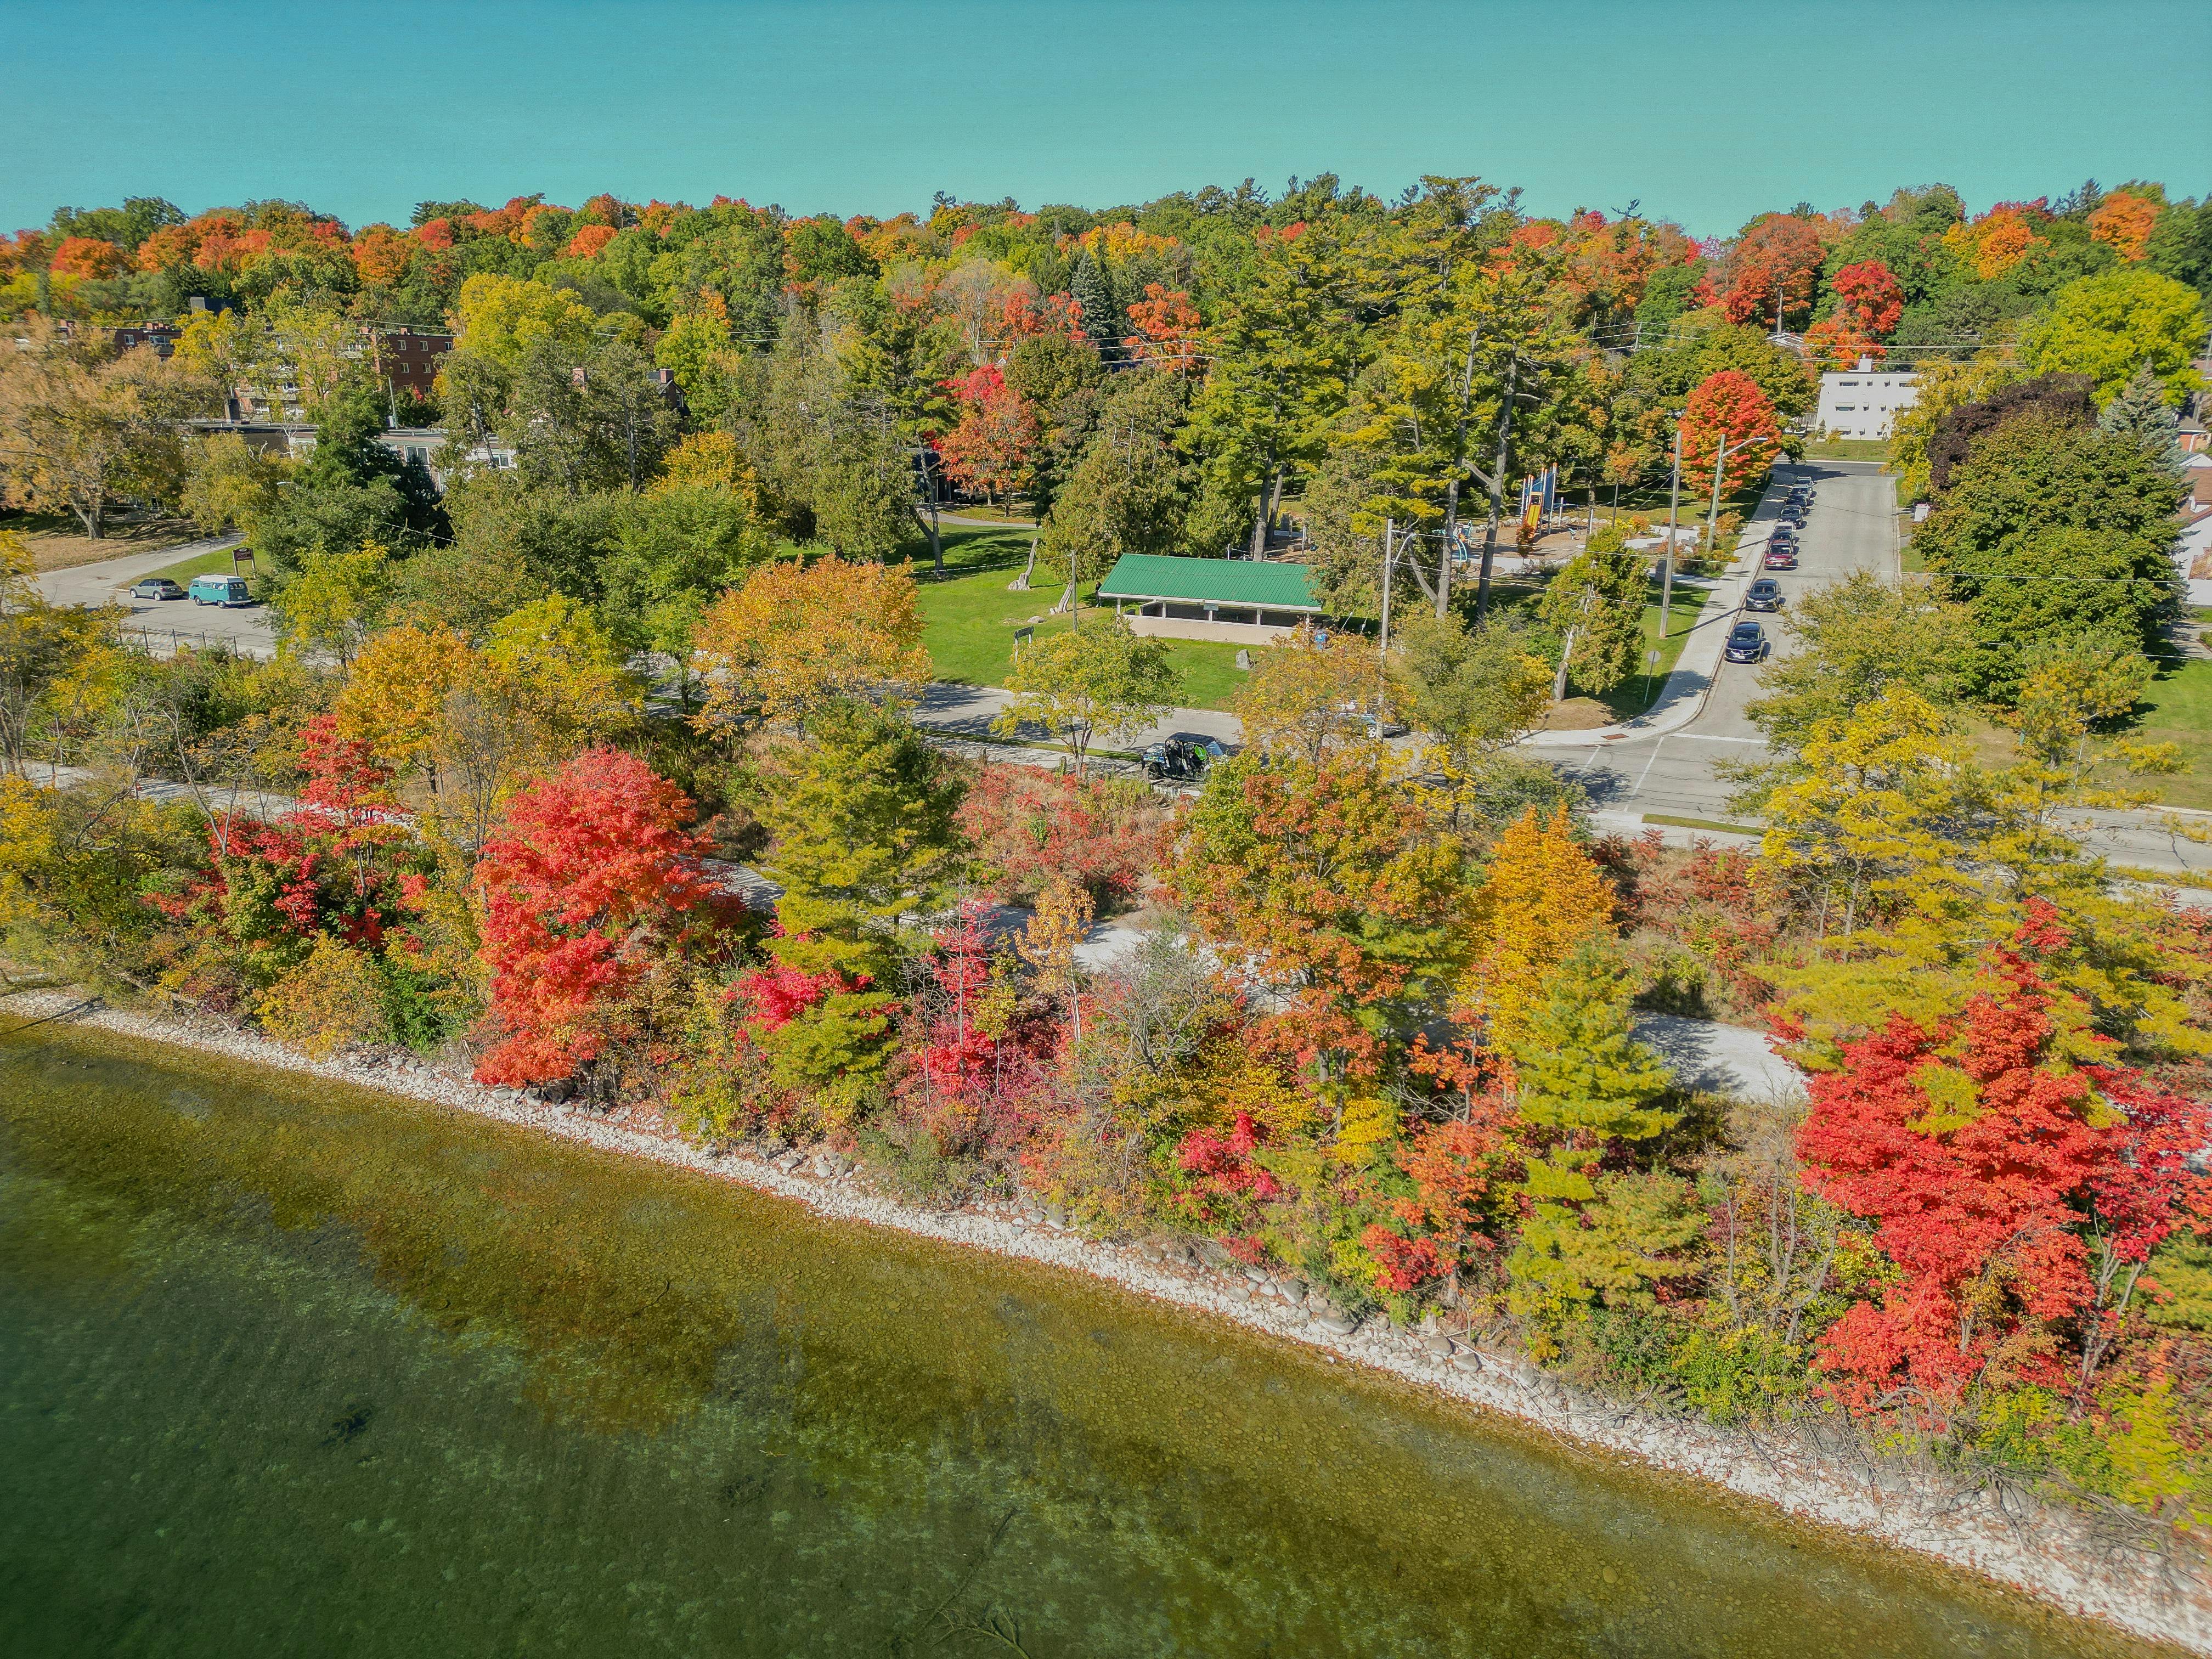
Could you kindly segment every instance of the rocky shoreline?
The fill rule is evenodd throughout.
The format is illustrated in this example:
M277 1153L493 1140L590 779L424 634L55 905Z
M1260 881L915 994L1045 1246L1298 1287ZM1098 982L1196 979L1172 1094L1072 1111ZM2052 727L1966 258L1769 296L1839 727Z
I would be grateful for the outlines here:
M901 1204L855 1181L853 1163L835 1152L766 1147L750 1152L708 1152L667 1134L619 1123L592 1109L539 1101L518 1090L485 1087L416 1059L342 1058L319 1061L220 1022L96 1007L70 1018L120 1034L385 1091L694 1170L799 1201L827 1217L877 1225L1082 1272L1133 1291L1320 1349L1517 1419L1587 1448L1632 1457L1774 1506L1794 1516L1916 1551L2131 1634L2212 1656L2212 1585L2196 1565L2113 1546L2085 1516L2045 1507L2027 1513L1944 1481L1821 1449L1801 1437L1751 1437L1700 1422L1652 1416L1617 1402L1577 1395L1516 1355L1466 1346L1433 1327L1410 1333L1353 1319L1302 1284L1158 1243L1115 1244L1086 1238L1036 1207L996 1203L941 1212ZM20 993L0 1006L21 1021L63 1014L81 1002L64 992Z

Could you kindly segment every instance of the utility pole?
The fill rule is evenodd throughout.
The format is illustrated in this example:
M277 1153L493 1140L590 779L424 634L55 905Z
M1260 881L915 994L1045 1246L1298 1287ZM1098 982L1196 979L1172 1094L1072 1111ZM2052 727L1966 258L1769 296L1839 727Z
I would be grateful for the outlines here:
M1658 629L1662 642L1668 636L1671 617L1671 590L1674 568L1676 545L1675 539L1680 489L1683 416L1678 414L1676 428L1674 438L1668 533L1662 560L1662 602Z
M1489 510L1479 574L1476 617L1478 627L1486 619L1496 546L1502 514L1504 482L1509 458L1511 427L1516 401L1519 355L1516 349L1509 358L1498 423L1498 440L1490 483Z
M1715 550L1718 502L1723 477L1724 458L1731 447L1723 433L1719 436L1705 538L1705 550L1709 556ZM1744 445L1739 444L1733 447L1740 450Z

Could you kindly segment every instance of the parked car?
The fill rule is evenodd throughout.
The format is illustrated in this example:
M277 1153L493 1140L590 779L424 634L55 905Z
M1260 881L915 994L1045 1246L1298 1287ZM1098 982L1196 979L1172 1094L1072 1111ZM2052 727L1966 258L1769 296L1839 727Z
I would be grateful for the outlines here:
M1779 583L1770 578L1762 577L1753 581L1747 590L1743 602L1745 610L1777 612L1784 606L1784 600Z
M1767 642L1762 626L1754 621L1739 622L1732 629L1725 644L1725 658L1729 662L1750 664L1760 661L1766 653Z
M186 597L185 589L167 578L149 578L137 582L130 590L133 598L161 600L180 599Z
M1794 570L1797 568L1797 554L1794 544L1784 543L1771 543L1763 559L1763 567L1769 569Z
M1145 748L1140 757L1147 778L1194 781L1202 779L1209 764L1226 754L1225 747L1214 738L1176 734Z
M252 603L248 585L244 578L233 575L208 574L193 578L188 593L196 605L214 605L228 607L248 605Z
M1799 529L1803 527L1806 517L1805 510L1802 508L1785 507L1778 516L1777 524Z

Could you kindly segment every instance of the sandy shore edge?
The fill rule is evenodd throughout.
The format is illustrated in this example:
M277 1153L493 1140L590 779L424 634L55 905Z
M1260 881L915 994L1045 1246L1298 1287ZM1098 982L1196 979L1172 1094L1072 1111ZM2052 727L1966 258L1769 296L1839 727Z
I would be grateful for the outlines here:
M687 1143L615 1124L588 1110L535 1102L517 1090L488 1088L418 1061L315 1060L286 1047L221 1023L101 1007L72 1020L119 1034L384 1091L684 1168L802 1202L825 1217L877 1225L1082 1272L1151 1297L1332 1352L1596 1449L1628 1455L1775 1506L1794 1516L1916 1551L2130 1634L2212 1656L2212 1583L2094 1535L2084 1517L2048 1508L2022 1518L1956 1492L1780 1441L1756 1443L1698 1422L1652 1418L1613 1403L1574 1396L1523 1360L1486 1350L1474 1368L1431 1356L1416 1337L1370 1322L1347 1334L1327 1328L1276 1297L1243 1290L1225 1275L1160 1263L1132 1246L1103 1243L1067 1231L994 1212L924 1211L879 1195L854 1182L785 1172L749 1156L709 1153ZM71 1008L82 1000L67 993L31 992L0 1000L7 1030Z

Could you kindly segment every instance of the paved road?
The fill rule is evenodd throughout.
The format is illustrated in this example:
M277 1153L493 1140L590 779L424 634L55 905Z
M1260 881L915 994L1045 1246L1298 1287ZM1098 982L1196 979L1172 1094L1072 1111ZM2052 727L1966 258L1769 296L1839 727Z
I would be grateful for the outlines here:
M1582 782L1600 809L1724 819L1729 785L1713 771L1716 762L1757 758L1764 750L1764 740L1744 711L1757 695L1758 666L1719 662L1699 715L1682 728L1655 738L1631 736L1573 747L1554 734L1545 751ZM1786 604L1863 569L1891 578L1897 571L1898 538L1893 483L1873 463L1809 462L1779 472L1785 481L1809 480L1816 490L1814 504L1801 538L1798 569L1772 573L1784 589ZM1763 506L1745 532L1755 559L1763 546L1773 514ZM1788 632L1769 623L1778 653L1790 649Z

